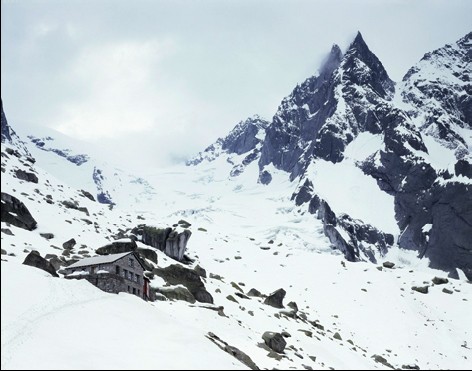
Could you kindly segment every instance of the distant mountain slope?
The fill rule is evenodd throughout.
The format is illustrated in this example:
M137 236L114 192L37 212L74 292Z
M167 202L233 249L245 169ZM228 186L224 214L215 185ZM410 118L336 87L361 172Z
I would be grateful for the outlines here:
M342 251L349 260L376 260L398 243L401 248L417 251L419 256L428 258L433 266L447 270L457 278L456 268L463 270L468 277L472 278L472 245L468 241L472 235L472 201L470 192L472 173L471 157L472 139L471 32L457 42L428 54L415 66L410 69L397 89L379 59L369 48L359 32L344 54L335 44L318 73L296 87L281 103L271 122L267 125L255 158L260 154L258 182L269 185L276 171L284 170L294 184L293 201L323 221L324 230L334 247ZM217 142L208 153L220 153L221 143ZM206 159L202 156L199 161L188 164L197 165ZM223 153L231 163L231 157Z

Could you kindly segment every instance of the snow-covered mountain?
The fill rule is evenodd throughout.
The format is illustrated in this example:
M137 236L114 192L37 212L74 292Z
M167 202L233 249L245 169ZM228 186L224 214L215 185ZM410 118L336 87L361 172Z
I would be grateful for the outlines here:
M432 266L447 270L457 278L456 268L463 270L468 277L472 277L472 214L470 149L472 145L471 88L470 82L471 34L467 35L456 43L427 54L416 66L410 69L396 91L395 84L389 77L381 62L369 48L359 32L344 54L335 44L318 72L296 87L281 103L271 122L260 136L264 139L257 151L260 155L258 182L270 185L275 170L281 170L287 173L294 186L293 198L296 204L323 221L324 232L334 246L343 252L348 260L370 260L374 262L396 244L403 248L417 251L419 256L428 258ZM230 160L226 153L211 150L213 158L224 155ZM207 159L200 157L198 162L188 163L194 165ZM218 148L218 142L209 149Z
M8 126L15 136L9 143L21 143L22 148L29 153L36 159L41 161L43 167L50 174L56 177L66 184L75 188L83 189L93 195L99 203L108 204L135 205L149 202L154 196L156 191L143 177L124 170L106 160L102 159L102 153L94 146L66 136L54 130L44 127L22 127L17 131L22 134L23 141L19 139L17 134ZM5 116L2 107L2 121Z
M359 33L345 53L335 45L318 73L295 88L281 103L271 122L255 116L240 122L226 137L221 138L185 165L178 165L138 177L100 159L100 152L52 131L22 132L6 120L2 106L2 301L2 368L291 369L400 369L469 368L472 325L470 320L472 214L470 152L472 125L465 104L460 112L449 109L444 96L435 103L416 93L424 103L412 103L408 98L408 82L394 83ZM64 267L105 250L112 251L117 243L141 254L156 302L146 302L128 293L111 294L103 292L84 280L65 279ZM454 85L455 100L469 98L464 55L470 52L470 34L455 45L448 63L444 55L439 74L447 77L447 69L463 68L462 83ZM431 111L428 107L445 104L441 123L454 114L451 127L467 145L437 136L431 126L420 123ZM159 245L166 230L185 234L185 259L178 261ZM35 250L59 277L22 263ZM430 84L439 89L429 63ZM193 291L196 286L207 293L203 299ZM414 73L421 76L422 60Z
M444 147L454 149L457 160L471 156L471 145L472 141L470 132L472 116L472 32L454 43L426 54L421 60L406 73L400 86L400 93L409 114L423 134L432 137Z

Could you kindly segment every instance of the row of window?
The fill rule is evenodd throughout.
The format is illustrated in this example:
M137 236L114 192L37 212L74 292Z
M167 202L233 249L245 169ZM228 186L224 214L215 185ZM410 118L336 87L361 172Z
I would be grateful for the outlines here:
M140 296L140 289L132 288L132 292L134 295L138 294L136 295ZM128 292L131 293L131 289L129 285L128 288Z
M136 283L140 284L141 282L141 278L138 274L134 274L134 273L125 269L123 269L123 271L122 276L127 279L133 281L133 279ZM120 275L120 267L118 266L116 266L116 274L119 275Z

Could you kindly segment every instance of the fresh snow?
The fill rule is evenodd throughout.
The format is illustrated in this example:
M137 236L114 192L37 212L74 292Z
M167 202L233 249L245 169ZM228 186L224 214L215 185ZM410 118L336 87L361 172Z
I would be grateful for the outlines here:
M21 181L11 175L12 168L25 168L20 160L12 156L5 163L6 172L2 176L2 189L23 201L38 222L38 228L31 232L1 223L3 228L9 228L14 235L2 234L2 278L1 302L2 308L2 368L76 369L121 368L186 369L191 368L232 369L247 368L204 337L209 331L249 355L260 368L301 369L305 365L318 369L339 368L372 369L385 367L371 359L374 354L383 355L395 368L412 362L423 368L468 368L472 329L470 300L472 287L463 280L451 280L447 287L455 292L451 295L443 294L440 286L431 287L428 296L411 291L411 287L445 274L427 267L426 262L411 255L398 261L398 269L378 271L372 263L347 263L324 235L322 223L302 208L296 207L290 197L295 187L286 173L270 168L274 181L268 186L257 184L258 164L253 162L237 179L227 176L232 165L223 158L194 167L179 166L155 171L145 178L159 190L146 202L109 207L89 200L61 180L74 168L65 167L61 177L54 176L42 168L41 158L34 166L39 179L38 184ZM62 253L61 244L73 237L78 241L73 253L84 251L93 256L95 249L113 240L111 235L139 224L170 225L183 218L192 224L187 254L210 273L221 275L223 280L207 277L204 281L217 306L224 306L225 318L199 304L172 301L148 303L129 294L105 294L85 281L49 277L47 273L21 264L29 251L38 250L42 256ZM335 187L353 197L349 205L353 216L389 231L390 220L375 220L376 210L386 206L384 216L393 213L393 202L381 198L377 185L354 165L370 152L369 143L380 139L362 136L348 148L351 157L340 164L313 163L313 173L320 172L313 180L324 190L330 204L341 195L328 189ZM280 317L280 311L264 304L257 298L239 299L231 282L236 282L246 292L253 287L267 294L283 286L287 293L284 303L295 301L311 322L317 320L325 327L324 331L315 328L308 322ZM286 357L279 360L267 356L268 351L258 345L265 331L289 331L288 345L298 349L286 348ZM338 164L354 182L342 186L343 179L327 179ZM61 206L61 201L74 199L90 214ZM159 267L177 263L158 251ZM166 282L156 277L150 285L161 288ZM39 233L55 233L52 239L46 240ZM237 298L239 304L225 299L229 294ZM343 341L332 339L335 332L340 332ZM46 202L47 194L53 195L53 205Z
M336 214L345 213L356 219L360 219L365 223L370 224L384 232L399 235L399 230L395 220L394 203L394 197L380 190L375 179L365 174L356 164L364 160L382 147L383 139L381 135L375 135L368 133L361 133L345 148L345 159L341 162L336 164L322 160L314 160L308 168L307 173L313 184L314 192L327 202Z

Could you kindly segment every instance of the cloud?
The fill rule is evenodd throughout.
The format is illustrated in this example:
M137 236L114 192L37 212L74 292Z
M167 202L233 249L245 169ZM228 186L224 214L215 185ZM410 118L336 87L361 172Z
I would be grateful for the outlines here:
M171 39L160 41L156 40L136 41L119 41L105 45L95 45L91 47L85 47L75 59L70 68L62 72L62 78L67 81L70 89L80 91L83 98L65 102L60 113L51 124L56 129L66 134L84 139L92 139L106 137L115 137L132 132L142 132L155 126L162 118L168 115L169 104L164 93L154 86L160 86L159 63L170 56L175 52L175 44Z
M424 53L452 42L470 31L470 17L472 1L378 0L283 1L279 0L197 1L106 0L94 1L72 0L66 1L45 0L40 1L2 1L2 67L1 78L3 103L9 119L14 126L23 123L53 127L66 134L89 141L99 142L106 152L121 150L115 155L125 161L146 167L159 166L193 155L224 135L239 121L257 113L270 120L283 97L289 94L296 84L315 73L322 59L334 43L346 47L357 30L361 31L368 45L383 63L390 76L397 81Z

